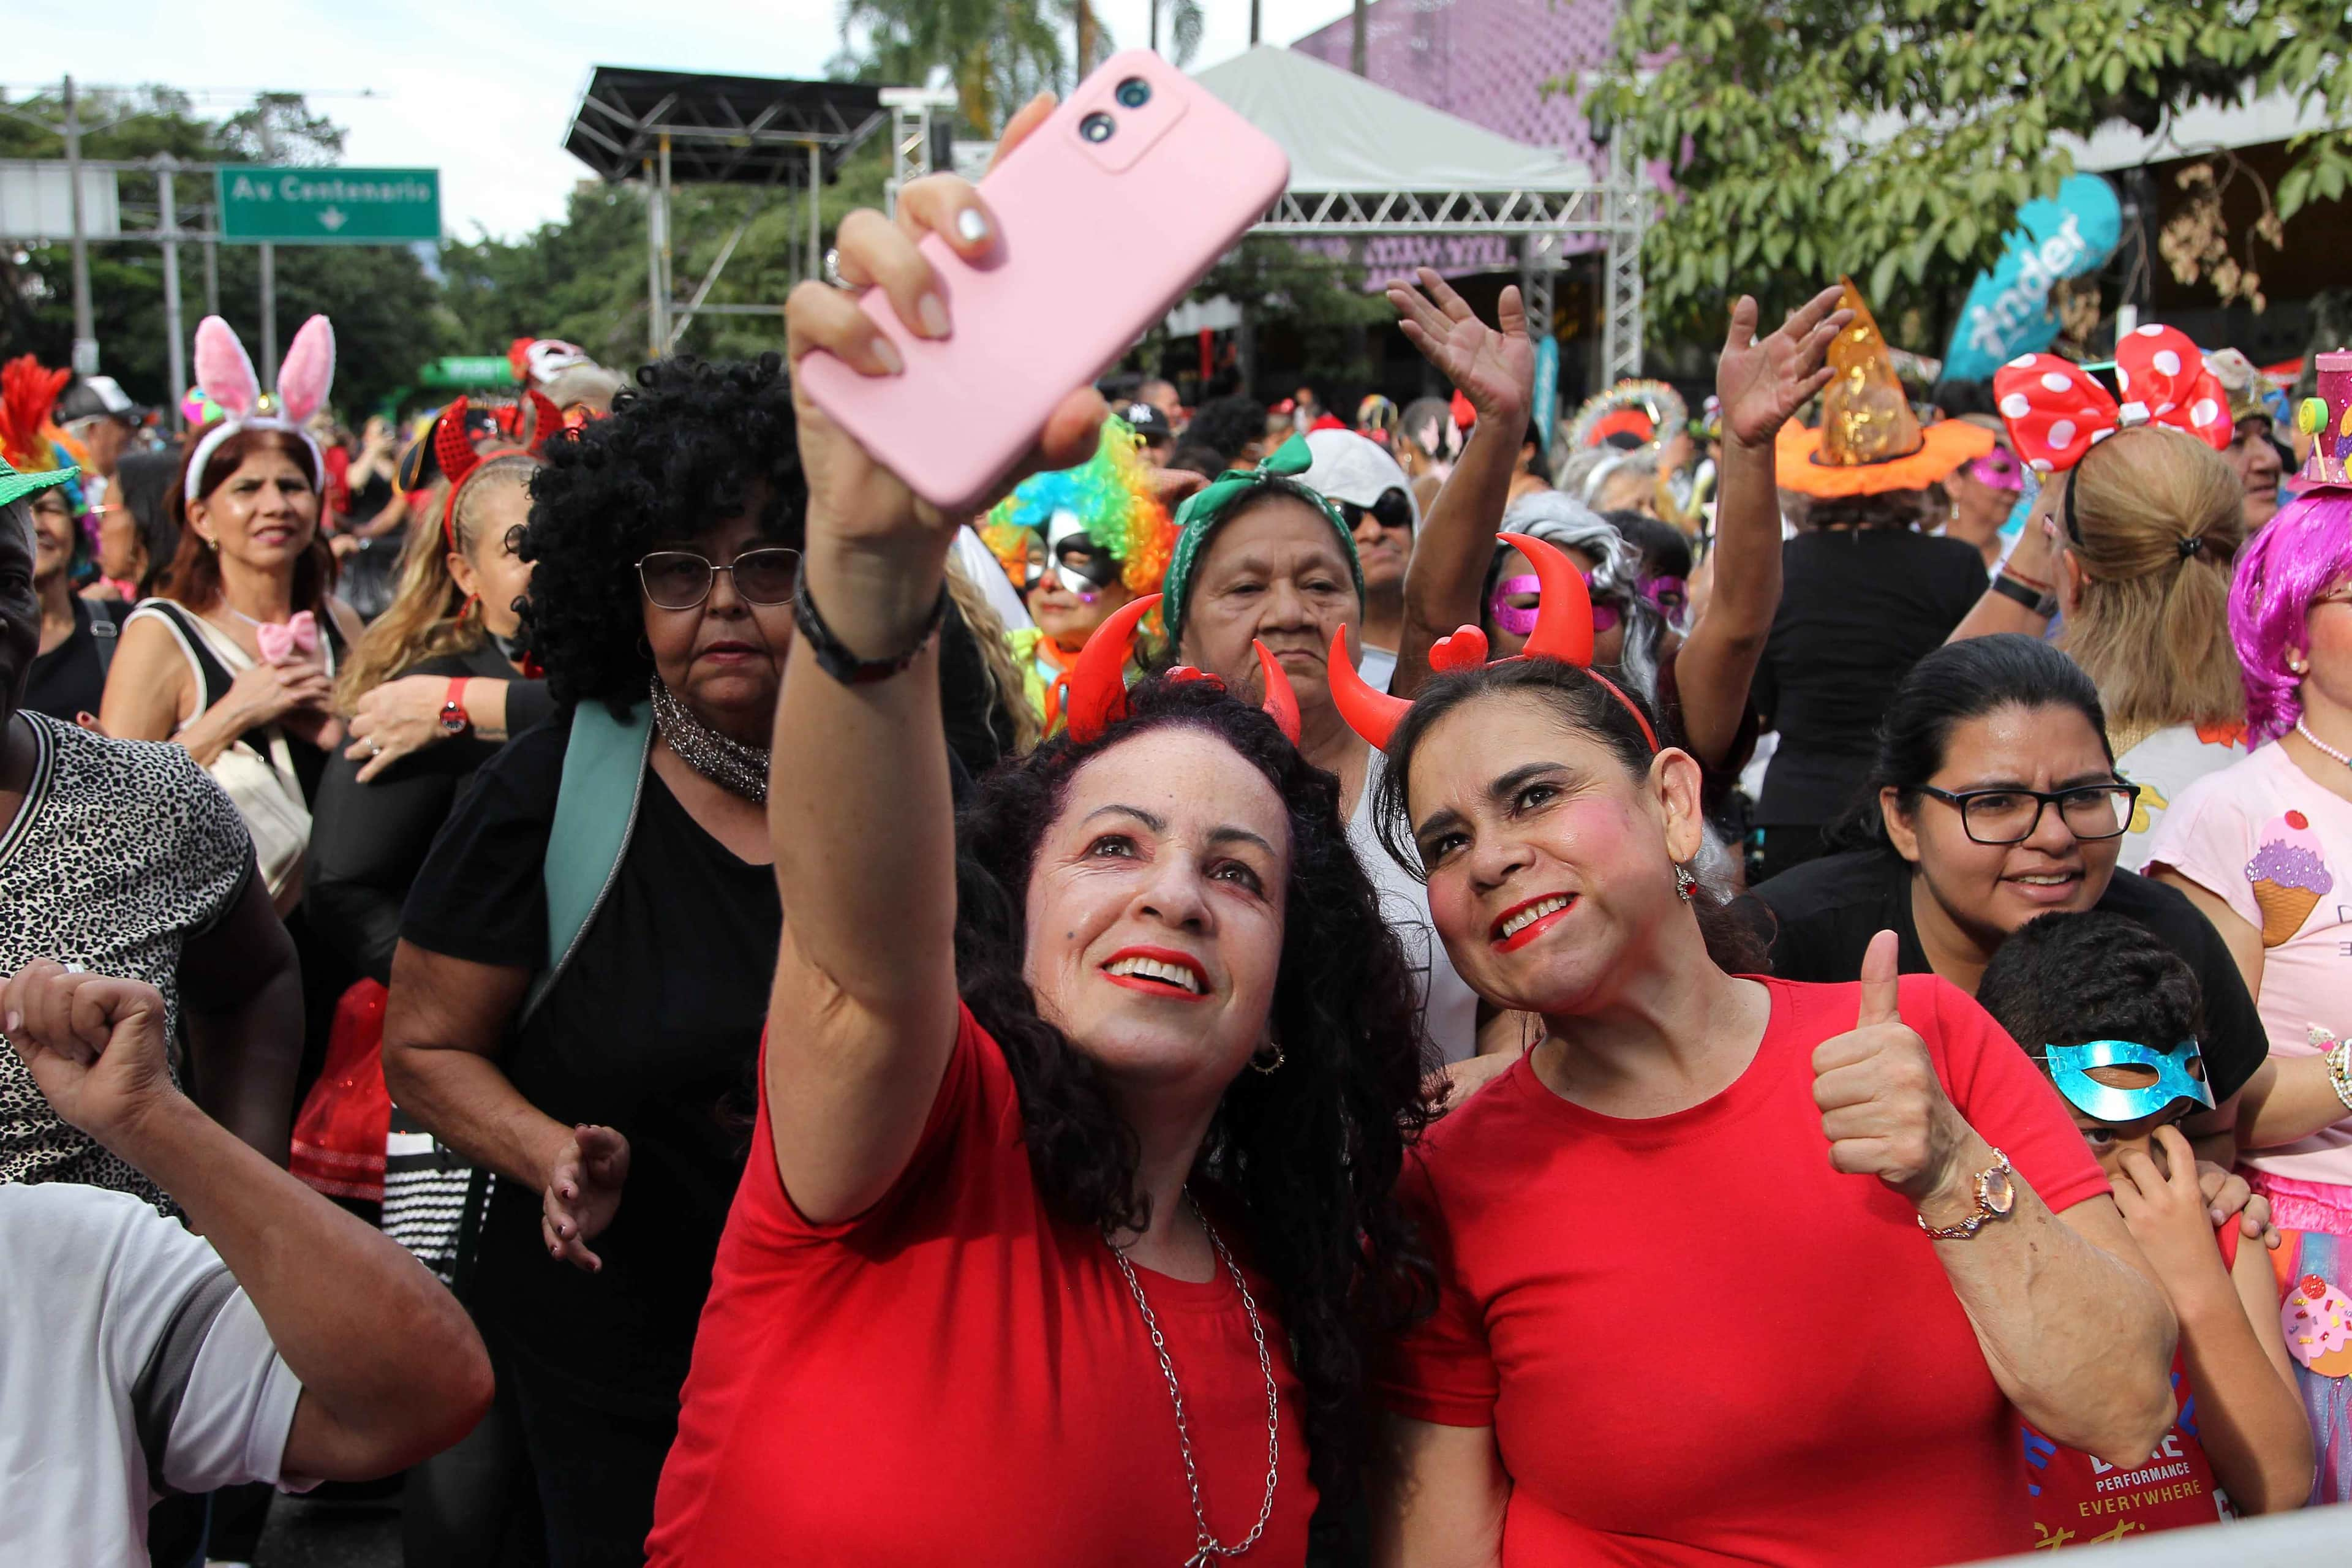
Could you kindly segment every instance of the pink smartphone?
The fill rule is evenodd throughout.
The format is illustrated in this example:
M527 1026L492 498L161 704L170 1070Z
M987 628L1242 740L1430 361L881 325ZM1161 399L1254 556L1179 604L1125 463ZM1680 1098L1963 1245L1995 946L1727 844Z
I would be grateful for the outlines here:
M984 505L1035 440L1055 405L1114 363L1265 212L1286 185L1289 165L1281 147L1154 53L1134 50L1110 58L979 185L1000 231L985 260L969 265L934 236L920 247L938 273L954 329L946 340L919 339L903 326L881 289L868 289L860 305L898 348L907 368L899 376L866 377L822 350L805 357L799 371L809 396L925 500L951 513Z

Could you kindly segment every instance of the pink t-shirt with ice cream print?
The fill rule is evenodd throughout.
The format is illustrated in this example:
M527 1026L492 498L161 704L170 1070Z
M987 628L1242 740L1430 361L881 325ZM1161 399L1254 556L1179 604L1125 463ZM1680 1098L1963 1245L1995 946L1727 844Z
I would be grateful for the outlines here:
M2318 786L2276 744L2265 744L2242 761L2191 784L2159 821L2147 850L2147 869L2167 866L2216 894L2261 933L2264 952L2258 1005L2273 1053L2308 1057L2352 1030L2352 804ZM2273 1175L2352 1186L2352 1125L2338 1124L2306 1140L2245 1156L2248 1163Z

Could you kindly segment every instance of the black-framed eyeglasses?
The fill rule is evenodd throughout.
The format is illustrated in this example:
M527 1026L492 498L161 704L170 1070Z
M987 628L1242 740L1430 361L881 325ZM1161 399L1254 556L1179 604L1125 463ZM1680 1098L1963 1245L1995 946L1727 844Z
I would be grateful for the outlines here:
M1332 498L1349 529L1353 532L1368 511L1380 526L1385 529L1409 529L1414 524L1411 500L1403 490L1391 489L1381 493L1369 508L1338 498Z
M1983 789L1955 793L1922 784L1919 793L1950 805L1960 812L1965 833L1973 842L2003 847L2022 842L2036 831L2045 806L2057 805L2065 826L2078 840L2095 841L2120 837L2128 829L2141 787L2123 783L2083 785L2051 793L2014 788Z
M772 606L791 602L797 582L802 552L789 547L767 546L743 552L731 563L718 564L693 552L662 551L648 553L635 564L646 599L656 607L676 610L694 608L707 600L718 572L730 573L736 593L750 605Z

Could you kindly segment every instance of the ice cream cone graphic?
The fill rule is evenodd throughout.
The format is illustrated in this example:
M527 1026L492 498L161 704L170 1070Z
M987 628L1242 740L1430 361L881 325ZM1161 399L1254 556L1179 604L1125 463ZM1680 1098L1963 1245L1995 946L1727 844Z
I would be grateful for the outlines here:
M2321 859L2318 837L2303 813L2291 809L2266 825L2258 850L2243 869L2262 916L2262 942L2265 948L2277 947L2293 938L2333 884L2332 874Z

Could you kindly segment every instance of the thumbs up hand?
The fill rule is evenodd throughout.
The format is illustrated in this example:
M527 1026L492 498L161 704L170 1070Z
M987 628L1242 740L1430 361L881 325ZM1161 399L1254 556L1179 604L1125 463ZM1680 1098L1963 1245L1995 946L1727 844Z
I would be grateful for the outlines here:
M1860 1008L1855 1028L1824 1041L1813 1053L1814 1095L1831 1146L1831 1163L1839 1172L1874 1176L1918 1205L1940 1192L1972 1180L1972 1172L1956 1172L1964 1151L1980 1142L1945 1094L1922 1038L1901 1020L1897 1005L1896 935L1883 930L1872 941L1862 967Z

